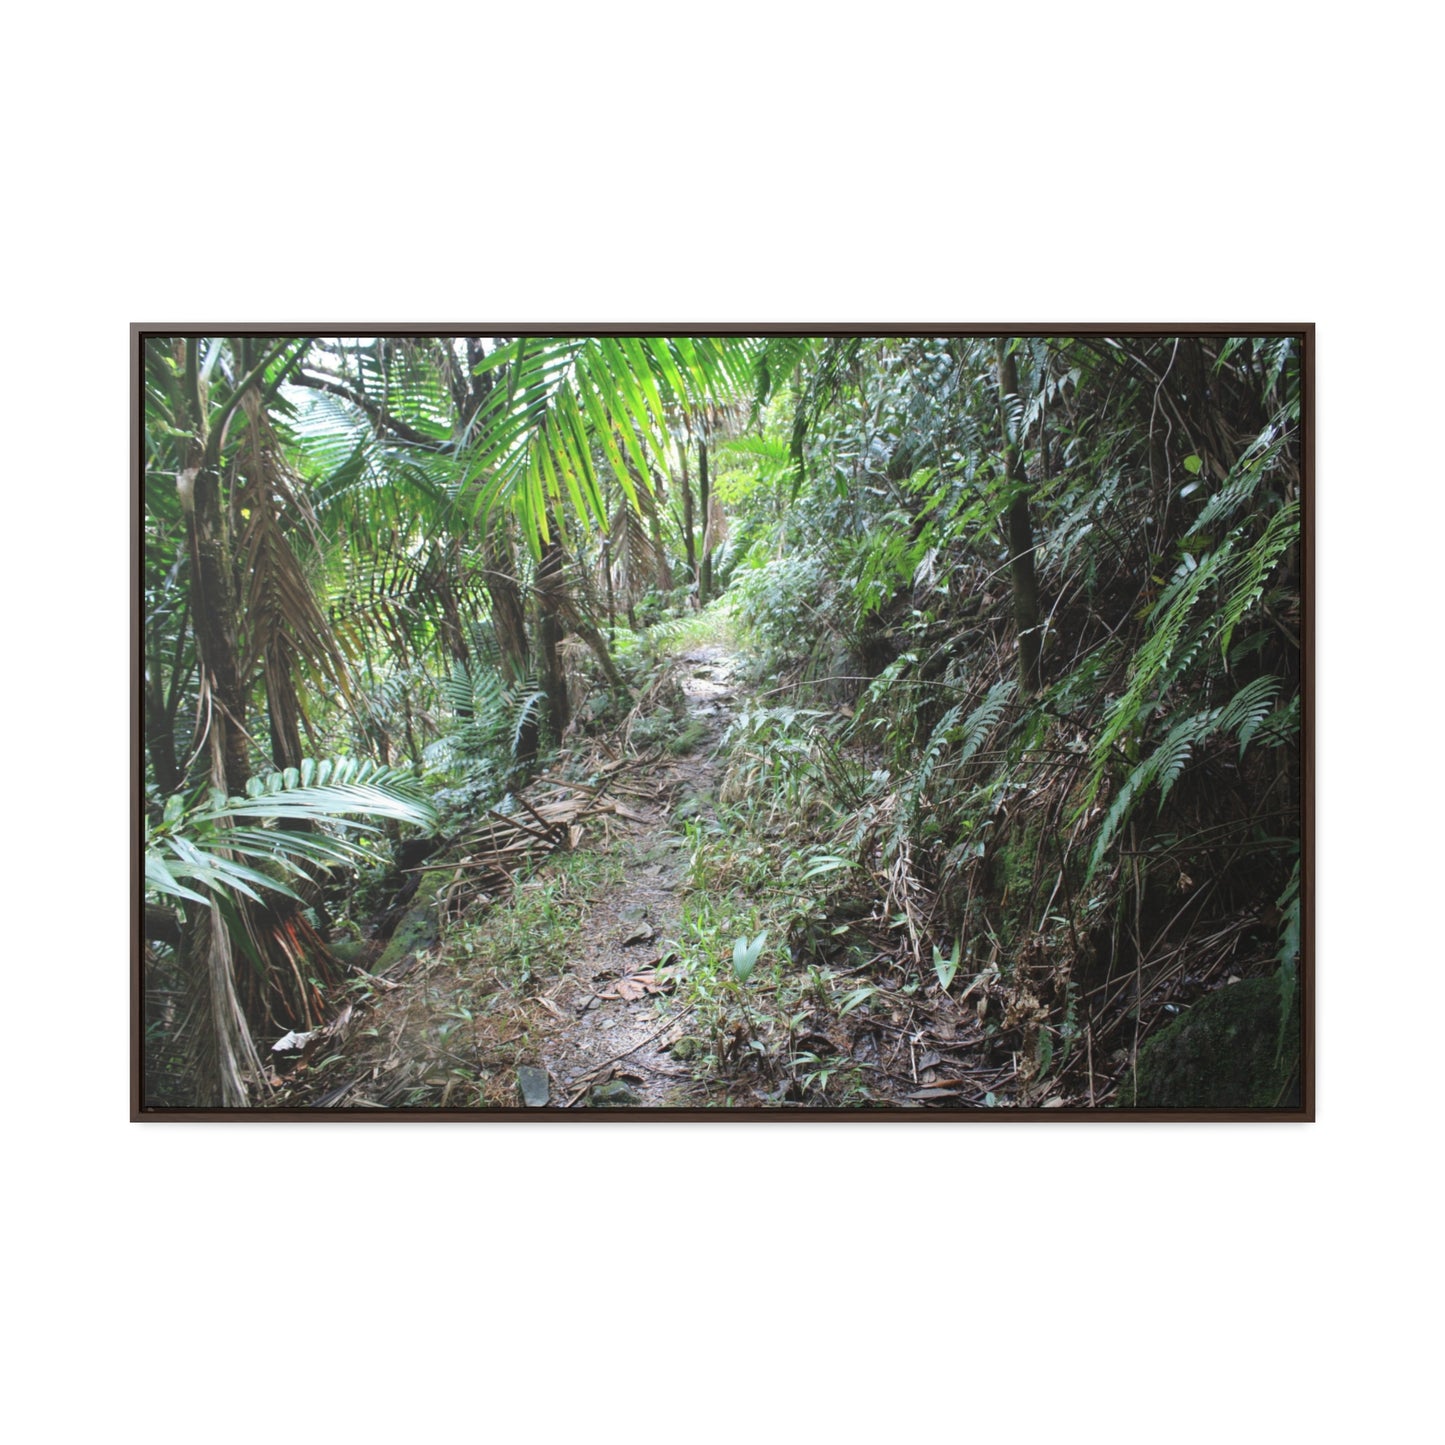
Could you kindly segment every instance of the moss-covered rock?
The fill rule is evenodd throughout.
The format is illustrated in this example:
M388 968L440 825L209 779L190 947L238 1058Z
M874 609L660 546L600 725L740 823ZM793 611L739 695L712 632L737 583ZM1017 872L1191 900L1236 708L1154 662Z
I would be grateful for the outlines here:
M416 893L416 903L406 912L372 971L381 974L410 954L414 954L432 946L442 935L434 895L418 889Z
M693 721L686 726L681 733L671 739L667 745L668 751L676 756L688 753L708 735L708 728L699 721Z
M1300 1035L1298 994L1293 995L1288 1020L1282 1024L1282 996L1279 978L1271 977L1235 983L1204 996L1176 1021L1148 1040L1140 1050L1137 1071L1120 1092L1120 1108L1295 1108L1299 1106Z

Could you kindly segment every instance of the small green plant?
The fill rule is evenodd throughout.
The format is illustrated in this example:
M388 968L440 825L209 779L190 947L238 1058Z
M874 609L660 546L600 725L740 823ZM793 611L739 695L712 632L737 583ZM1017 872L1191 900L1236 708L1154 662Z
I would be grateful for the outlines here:
M750 942L743 936L735 941L733 952L733 968L735 976L739 982L746 982L753 971L767 938L766 929Z
M945 993L950 988L958 969L960 959L961 941L956 939L950 956L945 956L935 944L933 951L933 958L935 973L940 987Z

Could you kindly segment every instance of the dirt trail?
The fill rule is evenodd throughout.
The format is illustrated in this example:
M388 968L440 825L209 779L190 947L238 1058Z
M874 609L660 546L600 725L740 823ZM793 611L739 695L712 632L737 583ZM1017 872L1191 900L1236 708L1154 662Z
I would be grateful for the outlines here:
M669 944L681 932L683 895L689 864L682 827L684 817L710 818L721 767L716 748L738 701L733 681L738 659L716 643L689 651L678 658L689 723L703 730L689 754L659 763L650 778L657 791L651 805L634 807L625 832L613 833L610 849L623 865L623 881L593 900L571 969L545 995L547 1014L541 1037L541 1060L548 1076L551 1107L676 1107L701 1102L691 1075L668 1051L687 1033L690 1009L678 1002Z
M976 1107L1011 1073L986 1046L979 1008L909 980L906 958L879 933L888 920L879 894L866 917L854 910L829 931L817 956L823 977L840 981L838 997L796 996L787 1053L740 1085L696 1070L697 1057L708 1054L674 948L683 938L690 869L688 826L716 826L715 797L723 779L720 739L741 705L738 658L723 643L710 643L676 657L638 705L654 735L671 734L671 747L639 747L642 722L620 755L612 738L580 768L596 765L609 781L600 791L548 777L526 831L539 838L550 807L567 812L571 862L558 853L534 871L508 844L503 888L477 886L439 938L435 902L415 905L430 929L371 942L356 966L358 996L273 1078L272 1106L358 1109L681 1109L741 1096L794 1107L826 1102L829 1078L841 1078L860 1102L907 1107ZM477 833L467 856L427 867L423 881L433 898L450 897L450 878L472 879L487 834ZM386 968L382 947L394 949L403 938L401 961Z

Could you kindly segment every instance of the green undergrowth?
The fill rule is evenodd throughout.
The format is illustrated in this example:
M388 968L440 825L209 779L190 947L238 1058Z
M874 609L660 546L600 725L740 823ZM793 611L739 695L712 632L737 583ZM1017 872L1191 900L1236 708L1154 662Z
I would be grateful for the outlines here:
M734 646L736 641L737 627L734 607L730 599L726 597L715 600L702 609L658 622L641 634L640 645L656 654L671 657L698 647L710 645Z
M676 946L688 1002L694 1006L693 1038L683 1051L696 1075L725 1090L730 1104L866 1105L881 1101L874 1078L848 1054L849 1015L865 1015L876 989L865 978L873 947L860 924L841 915L866 911L830 894L831 867L820 868L819 850L783 827L758 796L719 806L716 817L689 819L684 826L691 873Z
M538 1013L528 1000L569 971L593 903L623 878L623 863L614 856L589 850L553 854L533 875L519 880L508 895L477 916L458 921L445 931L438 947L423 958L399 1026L394 1029L390 1014L377 1015L363 1035L377 1049L413 1060L409 1091L386 1102L413 1107L515 1107L515 1068L535 1061L541 1040L537 1032Z
M580 850L554 853L531 876L515 884L509 897L473 919L463 919L448 932L444 951L457 963L481 964L489 980L522 994L567 972L575 952L574 945L591 908L604 891L622 882L625 870L623 859L614 854Z

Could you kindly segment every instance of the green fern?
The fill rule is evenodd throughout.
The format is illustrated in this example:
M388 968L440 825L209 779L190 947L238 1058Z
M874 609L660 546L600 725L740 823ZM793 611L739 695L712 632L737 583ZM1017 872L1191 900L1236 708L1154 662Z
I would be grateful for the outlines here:
M945 712L933 729L921 756L917 759L914 775L905 794L905 808L900 822L903 827L910 826L917 813L931 780L934 769L943 753L952 740L951 732L962 713L962 704L956 704Z
M1099 829L1086 877L1091 878L1136 804L1152 785L1159 788L1159 812L1197 747L1216 734L1235 735L1240 741L1240 758L1273 710L1280 687L1280 679L1267 675L1244 685L1224 707L1204 710L1177 721L1150 755L1133 768L1119 788Z
M1250 443L1235 462L1220 490L1211 497L1191 528L1191 535L1197 538L1219 523L1231 521L1254 496L1261 482L1274 473L1281 459L1287 455L1294 444L1294 424L1298 418L1297 406L1283 408Z
M469 663L457 662L441 686L441 695L456 717L456 724L445 737L426 749L429 762L436 766L467 765L480 761L499 761L494 755L504 752L509 759L517 756L528 722L534 720L546 697L532 676L511 687L505 684L498 667L477 657Z
M1280 685L1279 679L1266 674L1245 685L1225 707L1220 714L1217 726L1221 731L1236 733L1240 743L1239 755L1241 759L1251 741L1274 708Z
M935 726L916 766L916 771L905 796L905 807L902 821L905 826L913 821L936 768L950 747L956 744L959 751L950 760L955 771L966 766L1001 720L1016 690L1016 681L1005 679L993 685L984 699L966 718L956 734L954 730L962 710L962 704L957 704L946 711Z
M1300 504L1294 500L1273 516L1257 541L1232 567L1229 579L1230 591L1224 607L1219 636L1221 652L1227 657L1232 636L1238 624L1263 595L1265 581L1279 559L1298 539L1300 527Z
M1092 751L1092 773L1085 792L1084 808L1093 803L1116 746L1127 737L1141 731L1154 707L1150 700L1191 660L1195 649L1186 649L1182 658L1179 653L1191 615L1228 560L1231 545L1229 540L1218 550L1191 567L1184 566L1153 611L1154 628L1134 658L1128 689L1114 703Z

